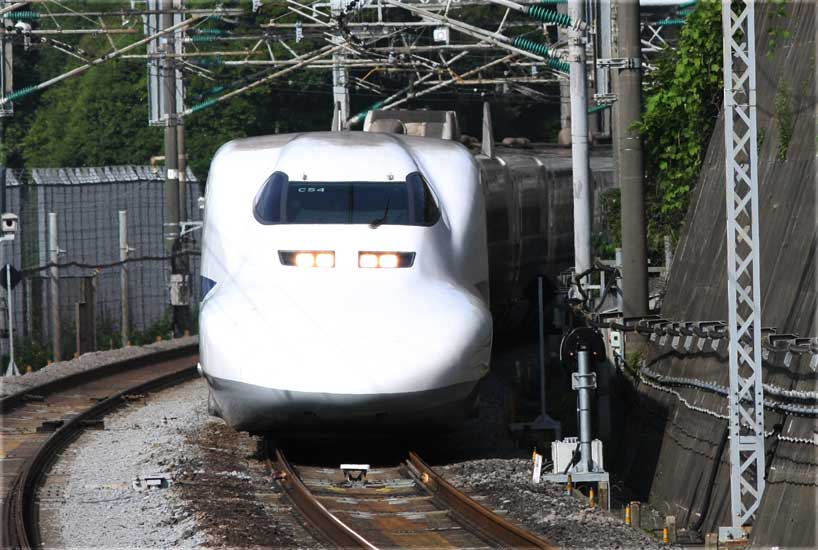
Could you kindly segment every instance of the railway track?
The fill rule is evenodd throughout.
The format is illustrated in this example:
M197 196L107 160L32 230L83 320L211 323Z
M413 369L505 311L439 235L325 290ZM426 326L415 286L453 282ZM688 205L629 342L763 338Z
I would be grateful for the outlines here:
M350 481L339 468L293 467L281 451L268 449L268 462L280 487L314 533L328 544L346 548L427 547L486 548L553 548L550 544L504 519L452 487L412 452L405 463L395 467L368 470L362 480ZM83 430L99 426L104 416L125 403L143 398L147 394L195 377L198 346L192 345L123 361L56 380L0 399L0 412L3 417L0 494L1 542L3 548L36 548L41 546L37 489L51 463Z
M343 548L510 548L530 548L549 549L555 547L493 512L452 486L436 473L416 453L411 453L404 463L395 467L355 471L351 476L339 469L292 465L280 450L267 446L267 459L277 482L303 517L325 542Z
M1 544L3 548L35 548L40 546L36 492L40 479L55 457L84 429L98 425L104 415L131 400L140 398L149 392L182 382L195 376L198 351L198 343L130 359L74 374L0 399L0 413L2 417L2 455L0 459L1 480L0 491Z

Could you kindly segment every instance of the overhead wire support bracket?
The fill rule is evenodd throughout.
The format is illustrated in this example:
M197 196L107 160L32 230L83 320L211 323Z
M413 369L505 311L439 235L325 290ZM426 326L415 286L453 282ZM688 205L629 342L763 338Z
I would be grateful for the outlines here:
M641 69L642 65L641 58L600 58L595 61L599 67L606 67L614 69Z

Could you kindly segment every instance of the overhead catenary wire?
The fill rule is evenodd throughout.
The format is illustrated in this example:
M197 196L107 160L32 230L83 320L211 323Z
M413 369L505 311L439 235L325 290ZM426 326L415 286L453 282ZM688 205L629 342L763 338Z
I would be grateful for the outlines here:
M119 57L125 53L144 45L153 40L172 32L190 25L197 20L202 18L202 16L196 16L157 32L147 37L122 48L112 51L105 55L62 74L33 86L12 92L4 98L0 99L0 105L4 105L9 102L49 87L68 78L81 74L92 67L106 62Z

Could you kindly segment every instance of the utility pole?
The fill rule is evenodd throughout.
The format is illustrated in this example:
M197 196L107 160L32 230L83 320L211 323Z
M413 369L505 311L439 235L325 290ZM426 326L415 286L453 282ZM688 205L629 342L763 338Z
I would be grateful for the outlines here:
M562 78L559 81L560 105L560 129L557 140L559 145L567 145L570 143L571 127L571 89L569 80ZM558 42L569 39L566 35L570 33L561 27L557 25L557 38ZM557 4L556 9L559 13L567 13L567 8L565 4Z
M587 95L585 33L578 23L583 20L585 0L569 0L567 12L574 24L569 33L570 94L571 106L571 132L573 179L574 246L575 254L575 273L578 274L590 269L592 260L591 241L591 200L588 135Z
M172 310L172 322L174 335L181 332L179 315L178 292L180 269L178 260L179 244L179 187L176 108L175 34L170 32L161 38L162 64L164 112L165 119L164 146L166 174L164 190L164 207L165 211L164 236L166 253L171 256L170 299ZM173 26L173 0L161 0L161 29L167 29Z
M349 79L349 70L344 64L346 56L341 50L332 55L333 65L333 110L338 109L340 117L341 129L346 129L346 122L349 118L350 114L349 93L348 83ZM342 43L342 39L339 36L335 43L338 44Z
M119 246L121 266L120 277L121 303L121 347L129 346L129 286L128 267L127 262L130 250L128 243L127 224L127 210L118 210L119 228Z
M56 362L61 360L61 330L60 307L59 278L59 269L56 265L59 260L60 249L58 244L57 213L48 213L48 222L49 256L51 267L49 268L50 278L50 297L51 301L50 308L52 339L52 350L53 360Z
M641 54L639 4L636 0L617 2L618 56L613 67L620 69L614 81L617 85L614 112L616 129L616 171L621 194L622 255L623 316L643 316L648 314L647 251L643 179L643 158L641 136L631 127L641 117Z

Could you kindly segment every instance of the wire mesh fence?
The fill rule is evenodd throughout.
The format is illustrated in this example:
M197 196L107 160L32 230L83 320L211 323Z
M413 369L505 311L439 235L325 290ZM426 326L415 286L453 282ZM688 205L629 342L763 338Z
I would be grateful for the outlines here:
M122 312L119 211L127 211L127 242L131 249L127 265L128 275L129 329L133 332L146 331L168 317L169 305L168 282L171 265L163 243L164 204L164 174L147 166L115 166L95 168L34 169L28 172L7 172L7 210L19 216L19 228L14 241L0 243L0 264L10 263L23 273L23 280L12 291L14 337L48 350L55 332L49 314L52 297L49 288L49 266L52 259L49 248L48 215L56 212L59 274L59 314L62 337L63 358L74 353L75 315L77 301L82 301L81 282L85 277L94 277L98 348L118 346ZM192 173L188 172L186 200L180 219L194 221L201 219L197 201L201 195L200 186ZM185 249L190 256L191 296L198 296L198 231L187 234ZM8 301L5 290L2 294L3 317L1 321L0 353L8 355Z

